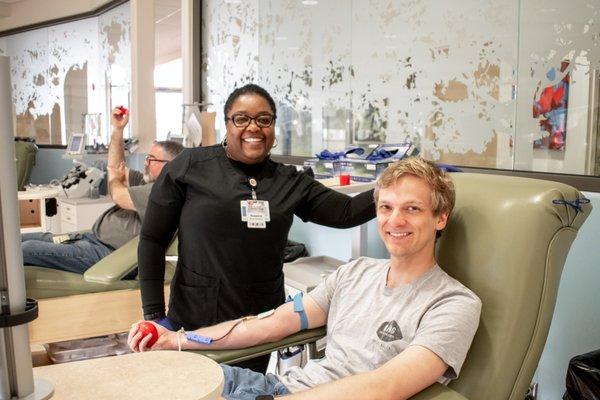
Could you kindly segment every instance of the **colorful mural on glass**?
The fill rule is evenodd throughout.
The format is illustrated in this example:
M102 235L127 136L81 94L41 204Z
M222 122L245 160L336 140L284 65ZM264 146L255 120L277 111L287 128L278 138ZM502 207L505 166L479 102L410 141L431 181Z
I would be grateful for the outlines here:
M539 119L539 126L543 136L541 139L534 140L533 144L534 148L546 149L564 151L565 149L569 87L570 83L570 74L566 73L562 79L557 83L543 89L537 100L534 100L533 109L533 118ZM547 74L548 81L554 81L556 78L556 70L552 67ZM560 71L563 74L569 65L569 61L562 61ZM534 99L537 98L537 90Z

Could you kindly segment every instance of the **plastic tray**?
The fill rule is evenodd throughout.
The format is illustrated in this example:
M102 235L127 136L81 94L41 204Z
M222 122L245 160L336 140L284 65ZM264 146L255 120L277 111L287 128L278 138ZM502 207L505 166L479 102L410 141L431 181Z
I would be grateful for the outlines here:
M122 333L118 334L113 334L105 336L75 340L44 344L48 356L53 363L62 363L117 355L131 353L131 349L127 346L127 337L128 333Z
M300 258L290 263L285 263L283 269L285 280L285 284L303 292L307 293L320 283L329 275L337 269L341 265L345 262L328 256L316 256L314 257L306 257Z

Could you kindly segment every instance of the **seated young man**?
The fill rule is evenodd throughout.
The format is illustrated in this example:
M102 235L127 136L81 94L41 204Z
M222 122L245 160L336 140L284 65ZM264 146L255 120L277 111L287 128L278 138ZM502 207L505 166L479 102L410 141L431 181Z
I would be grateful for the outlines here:
M247 370L223 366L225 380L223 396L227 399L252 399L283 395L292 399L406 399L438 381L444 383L457 377L479 323L481 303L476 295L442 270L434 258L436 236L445 226L455 201L454 186L449 176L430 162L416 157L394 163L383 172L376 185L375 196L379 234L390 254L391 260L379 260L364 257L342 266L301 300L305 312L294 312L294 301L281 305L275 312L224 323L190 332L172 332L158 326L159 338L150 349L236 349L279 340L302 329L327 325L327 345L324 359L309 361L304 368L293 367L281 375L264 375ZM128 343L134 351L147 351L150 336L143 337L135 323L129 334Z
M165 164L177 156L183 149L182 144L172 141L154 142L146 158L144 172L128 169L125 165L125 154L123 138L124 129L128 122L128 115L118 108L114 108L111 115L111 122L113 129L108 150L108 187L111 198L115 204L98 217L93 226L91 232L78 233L74 232L64 235L54 235L49 232L30 233L21 235L24 265L31 265L79 273L83 273L90 267L139 234L153 182L157 179Z

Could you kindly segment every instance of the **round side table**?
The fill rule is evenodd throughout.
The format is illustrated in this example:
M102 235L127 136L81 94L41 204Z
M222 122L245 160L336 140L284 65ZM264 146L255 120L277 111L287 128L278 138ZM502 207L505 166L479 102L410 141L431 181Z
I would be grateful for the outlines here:
M35 378L42 378L54 384L54 393L50 398L54 400L65 399L95 400L134 399L152 400L157 399L204 400L219 399L223 389L223 374L219 365L207 357L192 353L172 351L152 351L39 367L33 369Z

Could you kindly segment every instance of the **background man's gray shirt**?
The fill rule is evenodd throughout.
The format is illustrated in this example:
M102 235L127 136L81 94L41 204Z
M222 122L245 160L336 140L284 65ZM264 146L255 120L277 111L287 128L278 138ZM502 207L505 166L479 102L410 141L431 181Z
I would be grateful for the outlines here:
M141 225L146 209L152 185L153 184L146 184L143 178L143 173L135 170L129 170L129 185L128 190L136 211L124 209L117 205L112 207L107 210L97 219L92 228L93 233L103 243L116 249L122 246L140 233Z
M376 369L412 345L423 346L436 354L450 367L439 381L444 384L457 377L478 326L481 307L481 302L475 294L436 265L412 283L396 288L386 287L387 274L390 268L390 260L378 260L364 257L342 266L309 294L327 314L327 345L324 359L310 360L304 368L293 367L278 378L293 393L348 376Z

